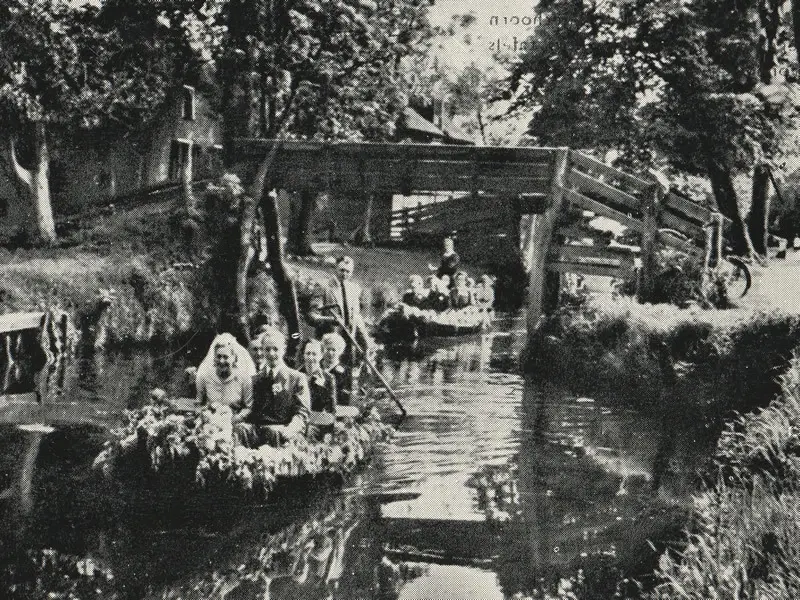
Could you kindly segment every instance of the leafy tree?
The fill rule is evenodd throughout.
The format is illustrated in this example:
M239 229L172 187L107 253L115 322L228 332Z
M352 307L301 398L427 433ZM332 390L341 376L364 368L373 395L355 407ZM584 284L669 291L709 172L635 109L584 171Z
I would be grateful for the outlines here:
M409 93L424 100L433 100L436 110L441 112L443 116L455 122L466 132L485 144L497 144L508 143L515 128L511 122L517 120L516 116L508 114L509 104L506 97L506 82L510 74L510 57L489 49L490 43L484 37L475 13L454 15L445 26L434 27L422 46L403 60L404 73L409 83Z
M79 6L59 0L9 0L0 6L0 93L0 122L5 132L5 164L22 197L28 199L36 221L36 233L44 242L52 242L56 236L50 194L49 172L54 140L72 139L84 131L103 129L111 140L115 134L138 128L151 117L155 108L162 104L176 71L166 64L185 64L186 54L176 52L176 43L154 44L159 35L157 23L142 17L151 3L137 1L128 3L111 0L100 10L90 5ZM143 36L143 24L152 28Z
M425 29L425 2L421 0L403 0L375 3L369 0L337 0L323 3L316 0L301 0L291 3L268 0L229 0L219 5L218 19L221 34L214 45L214 55L219 63L222 111L228 150L232 151L234 138L253 136L270 138L283 137L324 140L347 139L377 140L390 138L397 113L405 106L404 90L397 69L399 59L412 50L419 32ZM311 254L310 235L314 211L315 194L305 193L295 230L289 234L293 249L298 254Z
M784 2L777 0L714 1L710 0L612 0L605 2L584 2L573 0L546 0L538 4L541 21L515 71L511 86L521 91L519 105L538 108L531 121L531 131L542 143L621 150L627 164L652 165L665 158L673 168L709 177L718 208L733 220L732 242L736 251L744 255L765 251L765 232L769 184L766 166L783 152L796 118L792 81L776 75L792 71L794 60L788 49L788 20ZM737 182L744 175L752 181L745 197L737 193ZM751 205L750 230L745 223L742 206Z

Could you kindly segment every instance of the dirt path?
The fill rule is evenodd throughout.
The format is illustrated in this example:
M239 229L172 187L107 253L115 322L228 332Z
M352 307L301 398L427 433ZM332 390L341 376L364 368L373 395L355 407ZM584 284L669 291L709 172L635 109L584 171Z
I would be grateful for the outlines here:
M786 260L772 259L768 267L764 268L755 266L751 268L753 276L753 287L746 297L742 301L742 307L765 310L776 309L782 311L800 314L800 252L790 252Z

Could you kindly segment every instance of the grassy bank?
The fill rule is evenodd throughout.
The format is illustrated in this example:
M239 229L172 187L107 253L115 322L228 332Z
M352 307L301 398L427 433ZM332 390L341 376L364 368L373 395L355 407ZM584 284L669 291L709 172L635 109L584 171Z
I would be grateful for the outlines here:
M550 317L530 343L524 365L535 377L555 380L579 393L612 397L639 407L700 412L712 430L720 431L716 449L709 461L703 489L695 495L686 533L662 556L655 574L659 585L645 596L653 600L675 599L740 598L788 599L800 597L800 551L796 543L800 530L800 361L795 353L800 337L800 316L786 312L746 310L698 311L596 299L578 310L564 310Z
M781 378L781 393L766 409L741 417L729 426L720 438L715 458L718 476L711 487L695 496L692 522L682 552L663 554L657 574L663 582L652 594L653 599L760 598L775 600L800 598L800 547L796 544L800 531L800 375L800 360L793 358L789 369Z
M785 313L743 310L713 311L682 309L667 305L641 305L625 299L611 300L593 300L579 309L563 309L549 318L530 342L524 362L526 370L534 376L561 382L580 394L613 396L637 405L665 402L687 402L725 413L731 409L746 410L765 404L779 392L778 378L787 368L800 333L800 316Z
M155 205L113 215L101 215L62 237L55 248L8 250L0 248L0 313L35 310L56 304L71 313L77 325L91 326L101 296L110 296L113 300L102 322L105 345L114 346L179 340L207 326L207 311L197 302L199 286L213 286L213 282L202 281L195 269L176 266L188 260L170 207ZM348 247L340 245L321 244L316 247L317 255L309 258L289 257L287 265L301 292L310 288L310 282L329 279L334 273L335 257L344 254L353 256L357 264L355 276L365 290L365 301L378 308L398 298L412 273L428 273L428 262L439 263L435 251ZM251 293L254 306L277 306L274 289L267 273L254 277ZM474 276L480 272L467 266Z

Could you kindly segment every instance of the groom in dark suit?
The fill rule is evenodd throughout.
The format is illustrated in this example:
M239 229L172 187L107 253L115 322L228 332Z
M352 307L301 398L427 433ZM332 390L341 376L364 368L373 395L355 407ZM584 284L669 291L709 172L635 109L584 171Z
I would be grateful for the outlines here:
M310 410L310 395L306 375L287 366L283 360L286 347L284 335L274 327L269 327L259 336L264 355L264 368L253 377L253 391L252 402L249 409L240 414L241 421L235 425L235 433L238 442L245 446L256 447L266 443L275 446L305 434Z

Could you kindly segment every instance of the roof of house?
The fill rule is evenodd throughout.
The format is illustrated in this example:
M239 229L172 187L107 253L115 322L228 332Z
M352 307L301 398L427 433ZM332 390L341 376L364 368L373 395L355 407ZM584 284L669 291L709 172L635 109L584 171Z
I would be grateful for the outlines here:
M459 128L450 118L443 114L442 119L442 129L447 140L457 143L473 145L475 144L474 138Z
M445 132L438 128L411 107L406 107L403 111L401 119L401 125L404 129L442 138L446 137Z

